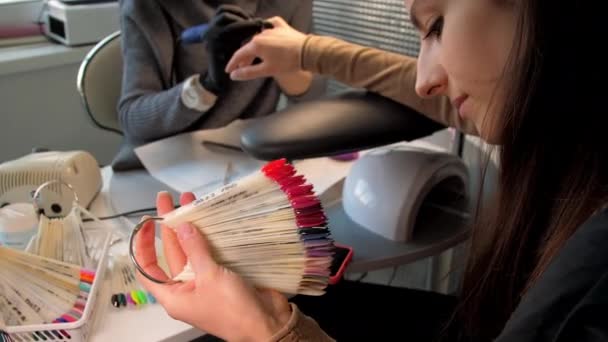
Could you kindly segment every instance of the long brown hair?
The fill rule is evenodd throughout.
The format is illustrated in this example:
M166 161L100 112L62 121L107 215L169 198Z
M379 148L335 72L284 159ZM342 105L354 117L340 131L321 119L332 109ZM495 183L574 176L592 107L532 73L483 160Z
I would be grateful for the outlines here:
M476 341L491 340L499 334L525 293L539 278L566 242L586 220L608 201L608 137L604 136L607 112L602 108L601 88L592 80L605 81L606 76L599 55L590 47L605 40L601 20L594 20L600 10L587 9L592 5L562 0L519 0L510 2L519 12L517 41L512 51L511 61L505 70L506 80L511 86L503 114L495 124L501 134L499 179L495 202L481 209L483 214L474 226L471 247L461 293L461 302L455 317L460 317L465 335Z

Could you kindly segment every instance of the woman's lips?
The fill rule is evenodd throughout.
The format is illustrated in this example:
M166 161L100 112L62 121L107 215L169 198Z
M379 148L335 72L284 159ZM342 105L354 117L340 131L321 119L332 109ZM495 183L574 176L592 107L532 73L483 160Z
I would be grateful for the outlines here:
M464 115L464 113L462 111L462 106L468 97L468 95L461 95L452 101L453 106L455 107L458 112L459 116L463 117Z

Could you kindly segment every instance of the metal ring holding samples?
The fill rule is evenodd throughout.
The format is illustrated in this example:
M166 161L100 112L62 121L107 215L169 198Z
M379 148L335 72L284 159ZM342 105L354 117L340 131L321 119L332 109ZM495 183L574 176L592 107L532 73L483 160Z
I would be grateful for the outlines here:
M73 203L79 204L79 199L77 193L71 184L68 183L61 180L50 180L40 185L38 188L37 188L32 196L32 201L34 208L37 213L42 209L38 203L38 199L40 195L42 190L46 187L52 184L57 184L65 186L72 192L74 199Z
M134 228L130 235L129 244L129 255L131 260L135 266L138 271L146 278L151 281L158 284L164 284L169 285L179 283L179 281L169 280L160 280L155 278L146 272L139 264L136 258L134 250L134 243L135 237L139 231L143 228L144 224L150 221L155 221L162 220L162 217L148 217L139 222Z

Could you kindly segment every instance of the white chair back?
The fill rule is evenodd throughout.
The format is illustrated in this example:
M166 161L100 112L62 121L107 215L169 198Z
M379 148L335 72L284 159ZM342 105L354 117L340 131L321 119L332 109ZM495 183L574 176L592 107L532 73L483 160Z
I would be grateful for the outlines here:
M120 98L121 89L123 60L122 62L120 31L117 31L105 38L93 47L81 64L77 78L77 87L81 97L85 110L96 126L123 135L118 118L117 105Z

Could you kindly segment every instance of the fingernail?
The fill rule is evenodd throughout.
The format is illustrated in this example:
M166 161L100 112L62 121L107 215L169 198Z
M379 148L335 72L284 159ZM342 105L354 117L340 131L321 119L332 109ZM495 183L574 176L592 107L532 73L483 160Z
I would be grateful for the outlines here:
M177 234L179 239L181 240L185 240L191 238L193 234L193 230L191 225L188 223L184 223L179 226L177 230Z
M161 191L157 193L157 198L163 196L169 195L169 192L167 191Z
M240 80L240 74L236 71L235 71L231 73L230 76L232 80L238 80L236 81Z

